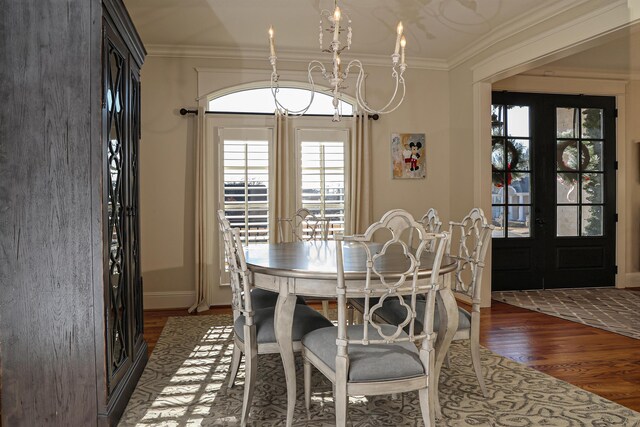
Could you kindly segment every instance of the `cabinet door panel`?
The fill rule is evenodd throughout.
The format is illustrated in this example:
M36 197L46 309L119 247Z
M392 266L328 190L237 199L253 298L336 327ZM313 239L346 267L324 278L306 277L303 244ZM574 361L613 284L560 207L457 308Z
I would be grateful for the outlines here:
M129 107L127 100L128 80L128 56L123 42L109 25L105 24L103 56L104 65L103 73L103 115L105 128L103 145L106 172L105 207L105 258L106 271L105 276L106 368L108 390L111 394L132 363L129 304L129 263L127 227L128 204L127 195L127 166L128 128L127 119Z

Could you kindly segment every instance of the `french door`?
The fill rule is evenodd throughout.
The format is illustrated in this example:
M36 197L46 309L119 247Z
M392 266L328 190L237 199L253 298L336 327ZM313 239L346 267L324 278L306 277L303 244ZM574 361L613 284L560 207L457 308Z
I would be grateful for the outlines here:
M492 96L492 221L495 226L492 248L492 290L508 290L609 286L615 285L616 172L615 149L615 97L494 92Z

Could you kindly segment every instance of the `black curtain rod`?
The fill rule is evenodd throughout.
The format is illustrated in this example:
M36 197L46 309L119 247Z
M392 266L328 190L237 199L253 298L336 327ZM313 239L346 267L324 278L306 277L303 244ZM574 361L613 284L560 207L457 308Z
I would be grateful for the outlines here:
M205 114L241 114L246 115L267 116L271 116L275 113L265 113L253 112L241 113L235 112L213 111L205 111ZM192 110L181 108L179 111L181 115L193 114L197 115L199 110ZM306 114L303 116L310 117L332 117L331 115L319 114ZM371 114L367 117L376 121L379 119L379 114ZM340 117L353 117L353 115L344 115Z

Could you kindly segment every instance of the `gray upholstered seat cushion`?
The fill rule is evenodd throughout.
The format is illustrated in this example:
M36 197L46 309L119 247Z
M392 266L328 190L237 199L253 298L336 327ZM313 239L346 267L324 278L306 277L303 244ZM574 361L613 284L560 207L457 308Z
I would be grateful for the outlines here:
M305 334L317 329L332 326L332 323L318 312L309 306L298 304L295 309L293 322L292 337L293 341L300 341ZM256 327L257 344L270 343L275 343L274 318L275 306L254 311L254 323ZM239 316L236 320L234 326L234 330L239 339L244 342L244 332L245 316Z
M349 359L349 367L348 382L369 382L412 378L424 375L424 369L419 357L419 352L415 344L410 342L400 342L402 343L362 345L358 344L350 344L348 349ZM312 353L335 371L335 360L337 353L336 339L337 335L337 327L331 327L316 330L304 336L302 342L307 351ZM350 339L362 339L364 325L348 326L347 333ZM384 335L392 335L396 328L388 325L381 325ZM381 337L374 328L369 325L369 339Z
M373 313L379 316L388 323L398 325L406 318L407 312L406 308L402 307L396 297L386 299L382 307ZM426 304L426 300L418 300L416 303L416 320L414 325L415 333L421 333L423 329L423 322ZM458 330L466 330L470 329L471 316L469 312L458 306L459 321ZM435 308L434 331L438 332L439 326L439 313L440 307L437 303Z
M271 307L275 307L278 297L279 293L257 288L251 290L252 305L253 311L257 310ZM306 304L305 300L298 295L296 304Z

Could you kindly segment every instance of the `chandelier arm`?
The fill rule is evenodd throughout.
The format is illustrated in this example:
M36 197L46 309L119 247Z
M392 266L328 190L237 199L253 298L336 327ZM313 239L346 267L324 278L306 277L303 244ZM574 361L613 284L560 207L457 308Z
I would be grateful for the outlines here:
M362 92L362 88L364 81L364 70L362 65L360 61L354 60L356 63L360 70L357 81L356 86L356 99L360 107L364 110L369 113L374 113L383 114L387 113L386 109L391 105L395 98L397 94L398 84L398 77L397 73L394 67L394 71L392 74L396 79L396 83L393 94L391 98L387 104L383 107L379 109L375 109L369 106L365 100Z
M291 110L281 104L277 97L277 92L279 91L279 87L278 83L274 88L273 82L271 88L275 104L280 111L286 112L286 114L295 116L304 115L310 107L313 102L314 95L314 91L311 92L310 101L306 106L299 110Z
M386 114L395 111L401 104L406 94L406 87L402 73L398 74L396 67L393 67L392 75L395 79L395 86L393 94L385 106L379 109L375 109L367 104L362 93L362 88L364 80L364 70L362 64L359 60L352 60L348 65L346 69L347 74L352 65L359 67L359 72L356 84L356 100L359 106L366 112L372 114ZM396 105L391 108L389 108L397 98L399 86L402 86L402 95Z
M320 68L323 74L326 72L323 64L315 60L310 62L308 69L308 81L311 86L310 96L309 101L306 106L298 110L292 110L286 107L278 100L277 95L279 88L278 78L276 72L272 73L271 84L271 89L274 101L278 109L287 113L287 114L296 116L303 115L309 110L313 102L315 94L315 83L312 76L312 71L316 68ZM274 73L276 77L274 80Z

